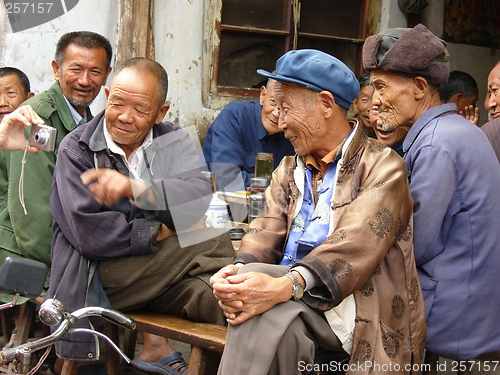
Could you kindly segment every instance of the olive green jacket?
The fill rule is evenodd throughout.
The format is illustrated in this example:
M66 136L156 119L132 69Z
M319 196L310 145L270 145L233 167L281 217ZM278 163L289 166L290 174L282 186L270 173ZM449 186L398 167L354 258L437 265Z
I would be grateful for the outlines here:
M27 153L24 168L24 202L28 214L25 215L20 199L19 188L23 155L23 151L5 152L0 156L0 263L6 256L20 256L40 261L50 266L50 253L52 234L52 219L49 209L49 201L52 178L59 143L67 134L77 126L73 118L57 81L49 89L27 100L24 104L30 104L37 114L44 120L45 124L57 128L56 148L54 152L39 151L35 154ZM87 120L93 117L87 108ZM28 128L25 133L30 133Z

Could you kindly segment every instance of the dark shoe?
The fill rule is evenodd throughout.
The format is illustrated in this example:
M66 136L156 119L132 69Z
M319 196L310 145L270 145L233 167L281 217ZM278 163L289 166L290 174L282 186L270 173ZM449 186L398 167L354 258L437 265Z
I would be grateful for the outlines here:
M78 370L77 375L107 375L107 370L105 365L100 363L95 363L97 364L92 364L81 366ZM57 375L54 369L54 364L51 364L45 371L46 375Z
M78 370L77 375L107 375L107 369L105 364L99 363L95 363L97 364L82 365Z
M54 369L54 364L50 364L45 371L46 375L57 375Z
M48 357L48 359L47 357L41 366L40 365L39 371L45 372L49 375L53 375L54 374L53 369L56 359L55 357ZM47 372L50 371L52 372Z
M183 358L180 352L175 352L165 357L158 361L154 362L148 362L138 359L134 359L131 364L135 368L141 371L149 374L166 375L178 375L187 374L188 367ZM171 366L177 364L179 365L176 368Z

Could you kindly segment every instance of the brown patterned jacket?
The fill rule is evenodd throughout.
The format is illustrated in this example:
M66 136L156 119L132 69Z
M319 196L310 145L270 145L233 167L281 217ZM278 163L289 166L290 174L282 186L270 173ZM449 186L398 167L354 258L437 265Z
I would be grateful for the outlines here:
M314 288L314 297L308 292L302 300L317 311L326 311L336 306L348 295L353 294L356 304L356 315L353 348L349 365L349 373L405 373L418 372L422 360L426 334L425 311L413 254L412 237L413 202L410 193L405 162L394 151L375 140L364 135L358 126L351 140L343 146L343 155L337 167L338 173L331 209L332 219L330 234L324 242L296 264L306 267L320 279L324 286ZM296 180L295 176L303 175L304 164L300 157L285 157L273 174L272 182L266 192L267 210L263 216L253 220L234 261L246 263L255 261L276 264L280 262L293 216L301 204L303 179Z

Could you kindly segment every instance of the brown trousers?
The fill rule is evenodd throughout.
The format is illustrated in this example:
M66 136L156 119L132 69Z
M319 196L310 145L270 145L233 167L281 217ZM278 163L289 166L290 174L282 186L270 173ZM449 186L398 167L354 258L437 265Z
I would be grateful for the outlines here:
M265 313L253 317L241 324L235 326L229 325L227 341L218 372L219 375L264 375L268 374L277 375L291 375L310 373L307 369L314 365L316 348L320 348L347 355L342 349L340 341L334 333L323 315L313 310L303 303L291 300L276 305ZM251 263L240 268L239 273L254 271L262 272L274 277L281 277L288 271L290 267L257 263Z
M159 312L192 320L223 325L227 323L213 293L209 281L210 277L224 266L232 263L235 253L228 233L218 229L205 228L188 233L195 241L194 245L181 248L177 236L168 238L158 244L159 248L155 253L144 255L128 257L100 262L99 269L101 282L113 308L123 312L141 309Z

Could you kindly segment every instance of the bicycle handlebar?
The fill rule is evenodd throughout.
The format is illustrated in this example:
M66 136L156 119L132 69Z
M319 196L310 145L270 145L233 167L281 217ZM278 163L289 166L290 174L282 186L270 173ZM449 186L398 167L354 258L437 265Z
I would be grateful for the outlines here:
M100 307L84 307L72 313L71 315L78 320L84 317L93 316L99 316L105 319L126 329L135 330L136 326L135 321L131 318L115 310L108 309Z
M36 351L47 347L53 344L66 334L78 330L73 330L72 327L79 319L92 316L99 316L113 323L130 330L134 330L136 327L135 321L129 317L117 311L100 307L85 307L77 310L70 314L66 313L61 303L56 300L48 300L43 303L49 303L48 309L45 309L43 313L46 315L42 321L47 320L49 325L55 325L54 322L60 323L55 331L50 335L21 345L13 348L5 348L0 351L0 365L4 365L12 362L18 360L23 368L27 368L31 359L31 354ZM94 334L112 343L112 341L106 336L94 331L87 329L78 329L79 331ZM131 362L119 349L116 345L113 346L126 361ZM42 315L42 307L39 314Z

